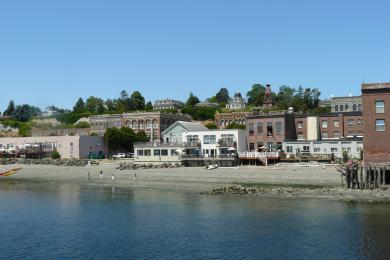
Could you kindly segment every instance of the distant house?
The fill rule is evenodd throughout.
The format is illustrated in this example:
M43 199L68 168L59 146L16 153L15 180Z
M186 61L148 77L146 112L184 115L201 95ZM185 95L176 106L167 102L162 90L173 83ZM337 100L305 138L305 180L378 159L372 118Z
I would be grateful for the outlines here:
M59 114L58 108L57 108L54 106L48 106L45 111L41 112L40 116L46 118L54 117L55 116Z
M215 102L203 101L198 103L194 106L197 107L219 107L219 104Z
M245 98L242 98L241 93L236 93L233 98L230 99L226 105L226 108L233 110L245 109L246 105L246 101Z
M193 131L197 131L208 130L202 123L193 122L177 121L162 132L162 136L163 140L164 143L168 143L175 144L175 143L180 144L182 143L182 136L184 132Z
M179 109L183 107L184 105L181 101L169 99L164 99L166 100L156 100L153 106L153 110L157 110L174 109Z

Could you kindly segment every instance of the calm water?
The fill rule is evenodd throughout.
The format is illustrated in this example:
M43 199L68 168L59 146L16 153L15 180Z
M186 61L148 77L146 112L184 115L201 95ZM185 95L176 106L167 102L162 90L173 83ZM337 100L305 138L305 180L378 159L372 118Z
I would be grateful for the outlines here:
M267 259L273 258L284 259L353 259L382 258L387 256L390 249L390 210L388 206L365 206L318 200L265 199L255 198L212 196L148 190L140 190L101 188L90 186L0 182L0 258L56 258L97 258L101 259L124 258L148 259L152 258L167 259L198 259L202 258Z

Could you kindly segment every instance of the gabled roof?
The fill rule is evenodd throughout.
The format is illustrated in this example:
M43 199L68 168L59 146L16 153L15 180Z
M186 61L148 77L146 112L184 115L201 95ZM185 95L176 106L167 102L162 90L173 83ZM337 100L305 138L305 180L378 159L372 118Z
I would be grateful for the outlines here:
M208 130L208 128L203 125L203 124L195 122L180 121L176 121L175 123L170 126L162 132L162 135L169 131L178 125L181 125L185 130L190 131L199 131Z

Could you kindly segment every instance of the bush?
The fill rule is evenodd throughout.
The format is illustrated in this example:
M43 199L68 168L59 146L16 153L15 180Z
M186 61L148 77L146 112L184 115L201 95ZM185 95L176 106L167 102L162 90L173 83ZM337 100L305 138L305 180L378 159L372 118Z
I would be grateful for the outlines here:
M246 127L245 125L242 125L234 122L230 124L225 128L228 129L244 129L245 131Z
M348 161L349 157L349 156L347 151L343 151L342 154L343 162L346 163Z
M51 154L51 158L54 159L59 159L61 157L58 151L57 150L53 150L53 152Z
M209 123L205 124L205 128L206 127L209 129L217 129L218 128L217 125L216 125L213 123Z

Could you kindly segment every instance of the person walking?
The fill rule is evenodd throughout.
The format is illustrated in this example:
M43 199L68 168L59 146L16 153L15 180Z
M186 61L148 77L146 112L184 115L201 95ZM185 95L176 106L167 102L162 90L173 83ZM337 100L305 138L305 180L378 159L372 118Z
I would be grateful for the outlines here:
M101 169L100 174L100 179L103 179L103 171Z
M134 173L133 180L134 184L135 182L137 177L136 173Z
M115 175L113 173L112 178L113 183L115 180Z
M91 179L90 172L88 170L88 181L92 180Z

